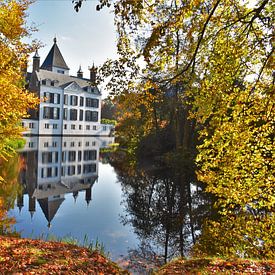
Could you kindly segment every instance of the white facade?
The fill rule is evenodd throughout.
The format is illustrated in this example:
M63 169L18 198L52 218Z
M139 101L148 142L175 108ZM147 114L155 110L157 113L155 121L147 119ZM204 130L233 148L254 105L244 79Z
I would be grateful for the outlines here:
M69 69L64 60L56 44L56 38L53 46L41 67L40 66L40 58L37 52L34 57L34 65L32 74L29 74L29 88L38 95L41 101L37 116L30 119L23 119L23 125L26 129L25 134L38 135L90 136L109 135L113 132L113 125L101 125L101 94L95 83L96 71L94 67L90 69L91 79L83 79L83 72L79 70L77 77L69 75Z

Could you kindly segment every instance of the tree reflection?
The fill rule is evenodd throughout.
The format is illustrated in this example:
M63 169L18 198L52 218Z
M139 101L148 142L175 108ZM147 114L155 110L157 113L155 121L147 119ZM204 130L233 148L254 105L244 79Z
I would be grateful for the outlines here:
M190 167L190 163L184 161L178 166L173 164L173 156L166 155L166 159L143 166L128 168L115 162L114 165L120 182L122 183L126 213L122 218L124 224L131 224L135 232L139 237L142 245L135 251L131 250L130 257L135 255L135 258L152 259L157 259L157 261L165 262L175 256L186 256L199 235L203 219L211 214L211 199L204 194L202 184L196 181L194 171ZM182 161L177 158L177 162Z
M18 181L18 175L20 170L24 165L23 159L16 155L6 161L0 158L0 235L9 234L16 234L12 230L12 224L14 223L14 219L8 217L7 213L9 209L13 208L17 195L21 190L20 185Z

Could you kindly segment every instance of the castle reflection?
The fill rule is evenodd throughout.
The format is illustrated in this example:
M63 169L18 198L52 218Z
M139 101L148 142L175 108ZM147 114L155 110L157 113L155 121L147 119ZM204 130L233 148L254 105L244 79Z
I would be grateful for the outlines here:
M37 137L26 137L26 144L24 149L20 153L24 161L23 169L20 171L19 179L23 187L23 192L17 196L17 207L21 210L24 206L23 195L27 194L29 199L28 203L28 207L31 217L35 216L37 201L41 208L48 222L48 227L51 227L51 222L54 218L65 198L65 194L71 193L76 202L79 192L85 192L85 199L88 206L92 199L92 190L93 184L97 181L98 175L99 150L114 142L114 137L69 137L47 136Z

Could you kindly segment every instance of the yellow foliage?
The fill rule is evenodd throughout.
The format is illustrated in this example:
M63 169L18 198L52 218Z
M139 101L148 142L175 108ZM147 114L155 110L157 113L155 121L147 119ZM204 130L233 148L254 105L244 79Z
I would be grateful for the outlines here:
M32 47L22 42L22 38L28 35L28 31L25 26L26 10L31 2L27 0L21 1L10 0L6 1L1 0L0 3L0 96L1 100L0 111L0 157L5 157L9 155L11 148L8 148L7 143L10 140L18 138L21 136L22 128L20 124L21 119L27 116L27 112L29 108L34 108L39 102L37 98L25 89L25 74L27 59L29 53L33 50Z

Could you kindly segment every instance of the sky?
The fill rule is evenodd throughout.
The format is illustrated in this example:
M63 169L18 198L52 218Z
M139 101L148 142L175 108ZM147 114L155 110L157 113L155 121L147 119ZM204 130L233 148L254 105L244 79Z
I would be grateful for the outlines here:
M57 44L70 70L70 75L76 75L80 65L85 77L89 78L88 66L92 66L94 61L95 66L102 65L107 59L116 57L116 34L111 9L105 8L100 11L96 11L97 0L88 0L84 2L82 7L78 13L74 10L73 5L71 0L37 0L29 7L27 21L29 25L34 24L39 30L31 35L31 39L39 39L45 46L38 51L41 58L41 65L53 44L53 39L56 35L57 40ZM32 62L30 59L29 67Z

